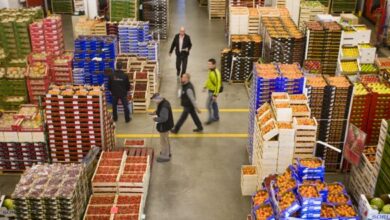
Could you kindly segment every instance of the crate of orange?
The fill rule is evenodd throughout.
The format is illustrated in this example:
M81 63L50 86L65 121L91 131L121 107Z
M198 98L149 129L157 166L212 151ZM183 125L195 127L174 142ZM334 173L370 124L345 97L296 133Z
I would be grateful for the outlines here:
M298 169L298 171L299 175L310 174L314 174L323 175L325 171L324 161L320 158L307 158L305 159L297 159Z
M339 219L334 206L330 203L322 203L321 208L321 214L319 219L322 220L339 220Z
M335 208L337 214L339 218L339 220L360 220L360 219L356 211L351 204L345 204L341 205L336 205Z
M271 204L267 203L257 207L254 207L252 211L252 220L275 220L275 212Z
M258 190L254 195L253 193L251 200L252 198L252 207L258 207L262 205L262 204L269 203L270 201L270 197L269 192L265 189L260 189L262 190Z
M279 212L279 217L282 218L286 218L290 217L298 211L301 207L299 202L296 197L296 196L293 191L289 191L277 197L277 208Z
M256 166L247 165L243 165L241 168L241 183L242 195L248 195L246 196L253 195L256 191L258 174Z

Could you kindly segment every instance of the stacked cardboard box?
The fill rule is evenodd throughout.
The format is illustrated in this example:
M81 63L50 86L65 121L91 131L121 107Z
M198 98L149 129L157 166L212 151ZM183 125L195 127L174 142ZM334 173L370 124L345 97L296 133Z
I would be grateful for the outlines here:
M115 143L114 138L114 130L111 116L108 112L106 99L104 93L104 87L96 86L52 86L46 95L44 100L45 112L47 119L49 145L53 162L62 162L66 163L75 162L80 162L86 155L93 146L101 147L104 151L112 149Z

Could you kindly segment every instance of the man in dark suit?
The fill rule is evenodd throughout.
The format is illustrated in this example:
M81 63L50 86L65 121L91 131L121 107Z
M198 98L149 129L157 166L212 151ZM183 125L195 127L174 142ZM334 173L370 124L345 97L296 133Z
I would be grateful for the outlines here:
M128 99L128 93L130 90L130 82L128 76L121 70L122 68L122 63L118 62L116 66L117 69L114 73L109 76L108 88L112 95L112 103L113 117L114 121L118 121L117 110L118 100L120 99L123 105L124 109L125 119L126 123L130 122L131 120Z
M175 48L176 60L176 65L178 79L182 74L186 73L187 64L189 53L191 49L192 45L191 40L189 35L185 34L185 30L183 26L182 28L181 26L179 34L176 34L172 43L171 46L169 54L171 56L172 53Z

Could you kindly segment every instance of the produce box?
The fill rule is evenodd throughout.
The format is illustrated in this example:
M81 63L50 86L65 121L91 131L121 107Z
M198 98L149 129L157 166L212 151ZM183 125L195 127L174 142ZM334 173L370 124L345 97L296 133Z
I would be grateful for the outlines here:
M372 208L369 202L371 199L372 201L372 197L368 196L362 194L361 196L360 194L359 207L360 215L362 216L362 220L379 219L390 219L390 213L388 214L382 214L377 210ZM389 195L383 195L380 197L387 205L389 202Z

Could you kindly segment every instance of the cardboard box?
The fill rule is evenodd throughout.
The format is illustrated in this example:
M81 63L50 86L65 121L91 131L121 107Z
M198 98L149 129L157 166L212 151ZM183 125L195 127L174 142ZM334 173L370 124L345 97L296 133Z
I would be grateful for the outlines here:
M360 215L362 216L362 220L386 220L390 220L390 214L379 214L379 211L371 208L369 201L371 199L370 197L366 197L366 195L362 195L360 196L359 207ZM381 198L385 201L385 205L386 204L390 203L390 195L382 195Z

